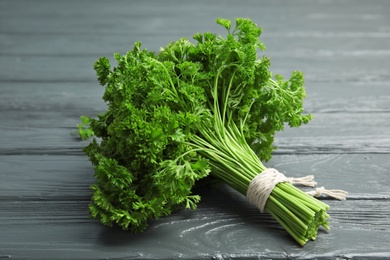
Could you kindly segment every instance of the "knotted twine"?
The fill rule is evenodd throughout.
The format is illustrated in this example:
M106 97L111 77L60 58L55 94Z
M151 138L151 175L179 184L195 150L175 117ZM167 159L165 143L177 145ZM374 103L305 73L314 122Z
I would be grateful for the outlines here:
M302 185L310 187L314 187L318 184L314 180L314 175L309 175L305 177L297 178L289 178L275 169L273 168L268 168L256 176L250 183L247 190L246 196L249 202L259 208L260 212L264 212L266 203L275 186L279 183L284 182L289 182L287 183ZM347 192L340 190L325 190L324 187L314 189L314 190L306 193L312 196L319 197L325 195L341 200L345 200L346 198Z

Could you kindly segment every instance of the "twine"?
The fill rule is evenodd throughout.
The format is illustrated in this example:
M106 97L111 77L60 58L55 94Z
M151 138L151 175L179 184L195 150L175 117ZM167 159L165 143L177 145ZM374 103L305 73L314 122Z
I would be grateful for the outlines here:
M277 170L273 168L268 168L253 178L248 187L247 191L246 196L249 202L259 208L260 212L264 212L266 203L275 186L279 183L284 182L288 182L292 184L302 185L310 187L314 187L318 184L314 180L314 175L309 175L304 177L298 178L289 178L284 175ZM325 195L340 200L345 200L348 193L342 190L327 190L323 187L319 187L321 188L316 188L312 191L307 192L307 194L315 197L319 197Z
M324 195L340 200L346 200L346 195L349 193L343 190L333 189L328 190L323 187L319 187L317 188L316 188L312 191L307 192L307 194L308 194L315 197L320 197L323 195Z
M272 191L277 184L281 182L287 182L290 180L277 170L272 168L268 168L260 174L256 175L249 184L246 195L247 198L250 203L258 207L261 213L263 213L265 209L265 205Z

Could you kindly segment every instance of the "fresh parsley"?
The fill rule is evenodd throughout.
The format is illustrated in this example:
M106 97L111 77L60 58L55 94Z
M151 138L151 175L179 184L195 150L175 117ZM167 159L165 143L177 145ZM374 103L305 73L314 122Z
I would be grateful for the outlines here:
M270 61L269 57L257 55L266 48L259 39L262 29L249 19L237 18L233 29L230 21L219 18L216 22L227 29L226 38L209 32L194 35L195 44L186 39L180 39L169 44L157 53L142 48L140 42L135 43L133 49L124 55L114 54L117 63L116 67L112 67L108 58L102 57L94 65L100 84L105 87L103 98L108 105L108 110L95 118L83 116L79 131L83 139L93 136L97 137L84 150L94 166L96 181L92 186L92 200L89 207L91 216L109 226L116 225L133 232L143 231L151 220L168 215L180 205L194 210L201 197L192 191L199 180L211 175L225 182L244 195L252 179L267 168L261 163L271 158L275 133L284 129L285 125L297 127L310 121L311 115L303 113L303 101L305 94L303 73L295 71L287 81L279 75L274 75L269 71ZM314 199L287 183L280 183L272 193L266 208L302 246L310 239L315 239L319 226L327 226L327 205Z

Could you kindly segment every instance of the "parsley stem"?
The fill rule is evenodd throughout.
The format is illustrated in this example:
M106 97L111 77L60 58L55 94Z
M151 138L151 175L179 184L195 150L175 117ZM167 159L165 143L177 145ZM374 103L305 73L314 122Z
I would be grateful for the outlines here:
M214 124L222 129L210 129L206 127L200 127L200 132L203 137L195 136L192 140L198 152L210 160L211 169L211 173L244 195L245 195L251 181L256 175L261 174L266 168L256 156L243 137L243 133L238 128L231 120L227 120L224 126L221 117L213 117L219 121ZM318 229L321 225L328 229L326 218L330 217L325 212L329 209L328 205L313 198L289 183L284 182L275 186L266 204L266 211L270 213L287 231L300 245L304 245L309 239L315 239ZM214 134L218 132L221 134Z

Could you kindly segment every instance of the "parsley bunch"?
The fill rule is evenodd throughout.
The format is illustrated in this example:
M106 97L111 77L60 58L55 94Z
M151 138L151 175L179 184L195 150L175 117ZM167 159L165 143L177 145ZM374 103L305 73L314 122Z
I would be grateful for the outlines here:
M211 175L225 182L238 191L245 195L249 184L252 179L267 168L260 162L269 160L275 147L273 143L275 133L282 130L286 124L292 127L297 127L310 121L312 115L303 115L302 102L305 96L303 73L294 71L289 79L285 80L279 75L272 76L269 70L270 62L268 57L258 57L258 52L265 48L259 37L262 29L249 19L237 18L235 28L231 29L231 21L219 18L216 22L227 29L226 39L210 32L194 34L195 44L184 38L171 43L156 53L141 48L141 43L136 42L132 50L124 55L114 54L118 66L112 68L109 59L102 57L94 65L100 84L105 87L103 98L108 104L108 110L94 118L83 117L83 124L78 126L80 134L84 139L94 134L99 140L94 139L84 150L95 168L96 183L91 186L93 193L89 208L91 216L110 226L114 224L133 232L143 231L147 226L149 220L168 215L180 205L194 210L200 200L199 195L193 194L192 189L201 178ZM322 225L327 228L327 205L309 196L288 183L280 183L275 187L265 207L301 245L316 237L317 229Z

